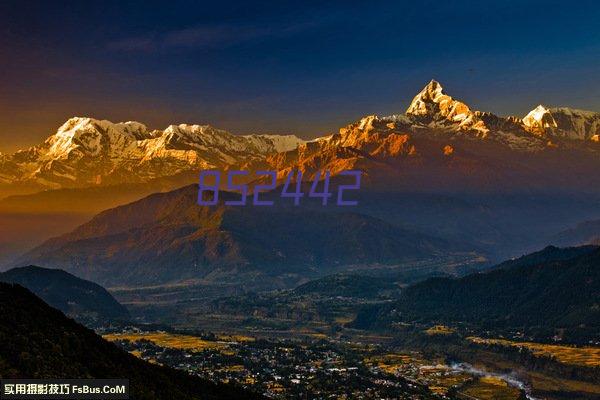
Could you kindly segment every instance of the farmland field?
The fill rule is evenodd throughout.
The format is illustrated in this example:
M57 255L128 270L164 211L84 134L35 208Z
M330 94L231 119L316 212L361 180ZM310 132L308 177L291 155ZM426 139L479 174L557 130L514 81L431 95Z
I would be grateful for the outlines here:
M600 365L600 347L593 347L589 346L583 347L578 347L562 345L552 345L539 343L525 342L519 342L502 339L487 339L476 337L468 337L470 341L480 344L510 346L520 348L524 348L530 351L535 355L541 356L552 357L560 362L568 364L595 367Z

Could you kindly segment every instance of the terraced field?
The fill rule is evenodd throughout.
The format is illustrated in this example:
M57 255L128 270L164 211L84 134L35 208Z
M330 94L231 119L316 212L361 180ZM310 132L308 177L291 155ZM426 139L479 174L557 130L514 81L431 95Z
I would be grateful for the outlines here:
M517 400L521 398L521 392L516 388L510 386L503 380L493 377L482 377L468 384L457 393L458 397L468 400Z
M169 348L179 349L193 351L202 351L206 349L222 350L227 348L227 343L218 341L207 341L194 336L177 334L173 334L162 332L151 332L149 333L135 333L109 334L102 336L107 340L112 341L127 340L133 342L144 340L152 342L158 346Z

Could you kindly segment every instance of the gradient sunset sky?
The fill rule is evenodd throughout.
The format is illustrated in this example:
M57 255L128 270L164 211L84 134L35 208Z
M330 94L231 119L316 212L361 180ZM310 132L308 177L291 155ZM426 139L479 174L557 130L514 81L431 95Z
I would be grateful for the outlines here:
M172 123L206 123L238 133L294 133L307 138L328 133L366 114L386 115L403 112L414 95L433 77L442 83L448 93L476 109L522 116L539 103L600 111L600 5L593 1L497 1L327 2L274 2L227 1L192 4L176 2L63 2L1 1L0 6L0 152L8 152L40 142L71 116L88 116L115 121L136 120L161 129Z

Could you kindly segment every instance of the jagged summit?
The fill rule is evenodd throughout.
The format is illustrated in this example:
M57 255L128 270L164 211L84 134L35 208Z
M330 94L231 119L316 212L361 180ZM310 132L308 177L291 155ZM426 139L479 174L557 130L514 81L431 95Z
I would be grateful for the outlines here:
M406 111L406 114L419 116L431 114L436 112L447 104L453 101L451 97L446 95L441 84L435 80L431 80L413 99L410 105Z
M522 120L525 129L535 134L543 135L549 129L556 128L557 124L552 115L549 109L540 104L534 109L525 116Z
M454 99L444 92L442 85L437 80L431 80L414 98L407 110L405 115L414 121L432 128L455 131L471 132L480 137L491 137L499 138L513 144L519 143L523 144L529 134L537 137L600 141L600 113L575 109L566 107L550 108L543 105L539 105L521 119L513 117L501 117L488 112L473 111L464 103Z
M465 103L455 100L450 96L444 93L442 85L437 80L431 80L414 98L406 111L406 115L414 117L420 122L430 125L452 125L459 130L472 130L480 134L485 135L489 130L485 125L469 107Z

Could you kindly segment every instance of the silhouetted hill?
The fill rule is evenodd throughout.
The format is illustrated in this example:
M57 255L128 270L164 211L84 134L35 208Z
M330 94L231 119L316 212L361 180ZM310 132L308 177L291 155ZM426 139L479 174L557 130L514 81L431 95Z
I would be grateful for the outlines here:
M108 291L98 284L78 278L62 270L42 268L35 266L26 266L12 269L0 274L0 281L16 283L29 289L51 306L60 310L69 316L74 318L83 323L88 323L94 321L129 320L129 314L125 307L118 303Z
M130 382L131 399L141 400L250 399L260 397L232 386L218 385L173 369L150 364L131 355L103 339L92 331L66 317L59 311L50 307L26 289L18 285L0 283L0 356L0 377L7 378L128 378Z
M374 277L352 274L334 274L316 280L310 281L297 287L292 291L296 294L301 295L337 296L346 297L371 298L376 297L378 293L384 290L389 290L398 289L398 287L394 282L384 278Z
M600 249L566 260L558 260L529 264L525 262L486 273L473 274L459 279L443 278L433 278L407 288L396 302L365 310L359 314L354 325L361 328L388 327L395 322L431 322L454 323L462 322L489 327L546 327L555 328L584 327L595 329L600 326ZM535 259L540 254L531 256Z
M567 260L591 253L598 249L598 247L589 245L590 246L585 246L561 248L554 246L548 246L540 251L525 255L499 264L492 269L508 268L520 266L522 267L551 262Z

